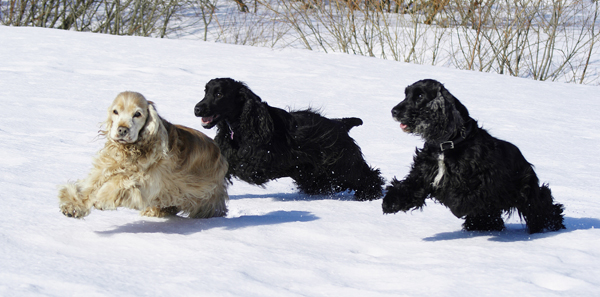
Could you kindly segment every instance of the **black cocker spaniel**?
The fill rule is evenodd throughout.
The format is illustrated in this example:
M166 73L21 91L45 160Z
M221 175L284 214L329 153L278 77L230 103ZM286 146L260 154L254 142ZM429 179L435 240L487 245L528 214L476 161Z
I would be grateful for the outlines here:
M354 189L356 200L373 200L381 197L384 181L378 169L373 169L365 162L360 148L348 134L351 128L362 124L362 120L358 118L329 119L310 109L287 112L282 109L270 106L248 88L244 83L228 78L217 78L209 81L206 85L204 98L195 107L195 115L201 118L203 127L207 129L217 126L218 131L215 140L229 163L228 177L236 177L251 184L262 185L271 180L283 177L292 177L300 190L308 194L330 194Z
M502 214L517 211L520 217L524 219L531 233L541 232L545 230L554 231L565 228L563 224L563 205L554 202L549 188L545 183L540 187L538 179L531 164L527 162L517 147L510 143L493 137L485 130L479 127L463 104L456 98L438 81L429 79L418 81L405 89L406 98L392 109L393 118L400 123L401 129L405 132L421 136L425 142L424 149L417 149L412 168L404 180L400 181L394 179L388 188L382 204L384 214L423 208L426 198L433 198L449 208L456 217L466 219L462 227L466 230L479 230L484 231L505 229Z

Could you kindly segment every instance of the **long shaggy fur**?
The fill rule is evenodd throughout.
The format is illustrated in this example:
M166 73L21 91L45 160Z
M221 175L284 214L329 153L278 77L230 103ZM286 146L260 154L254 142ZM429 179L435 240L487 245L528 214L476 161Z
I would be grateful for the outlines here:
M108 110L108 118L105 124L106 130L101 132L107 139L105 145L94 160L92 169L87 178L61 186L59 190L60 209L63 214L70 217L82 218L88 215L92 208L103 210L112 210L122 207L140 210L142 215L159 217L181 213L192 218L205 218L225 215L227 211L226 203L228 199L225 177L227 169L227 163L216 144L204 134L196 130L178 125L174 125L161 118L157 113L152 102L148 102L141 94L133 92L123 92L118 95Z
M406 98L392 109L393 118L399 122L403 131L421 136L425 141L424 149L417 149L411 170L406 178L401 181L394 179L383 200L383 213L392 213L422 208L425 204L426 198L431 197L448 207L456 217L465 219L463 226L465 230L501 230L505 227L501 215L515 211L524 219L531 233L541 232L545 230L554 231L565 228L563 224L563 206L559 203L554 204L550 189L546 184L540 185L532 165L528 163L516 146L510 143L493 137L480 127L460 101L450 94L442 84L434 80L421 80L406 88Z
M251 184L262 185L268 181L283 177L291 177L302 191L309 194L326 194L348 190L354 190L356 200L371 200L381 197L383 182L379 170L371 168L365 161L359 147L348 134L351 128L362 124L362 120L356 118L328 119L311 109L288 112L271 106L264 102L243 83L227 78L212 79L206 84L205 97L195 107L195 115L202 118L203 127L209 129L217 125L218 132L215 139L229 163L228 177L234 176Z

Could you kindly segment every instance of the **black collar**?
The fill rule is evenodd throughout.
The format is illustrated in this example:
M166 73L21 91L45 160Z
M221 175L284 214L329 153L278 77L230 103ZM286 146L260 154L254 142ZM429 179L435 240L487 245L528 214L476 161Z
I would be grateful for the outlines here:
M470 118L461 128L458 136L452 140L446 141L440 143L436 143L426 142L425 145L431 149L435 150L439 150L442 152L446 150L454 149L456 145L460 143L466 139L473 129L473 122Z

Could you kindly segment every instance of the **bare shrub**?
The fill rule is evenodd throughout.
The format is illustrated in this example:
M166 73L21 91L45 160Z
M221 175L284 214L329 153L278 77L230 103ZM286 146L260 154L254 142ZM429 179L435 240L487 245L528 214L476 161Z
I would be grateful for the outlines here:
M440 65L535 79L581 83L600 83L598 43L600 36L598 0L319 0L256 0L252 2L216 0L0 0L0 22L5 25L46 27L113 34L164 37L198 36L202 40L255 46L304 48L326 52L340 52L421 64Z
M172 17L178 13L182 7L180 0L104 0L7 0L0 2L0 22L4 25L47 27L68 30L87 31L120 35L132 35L165 37L169 32L169 23Z

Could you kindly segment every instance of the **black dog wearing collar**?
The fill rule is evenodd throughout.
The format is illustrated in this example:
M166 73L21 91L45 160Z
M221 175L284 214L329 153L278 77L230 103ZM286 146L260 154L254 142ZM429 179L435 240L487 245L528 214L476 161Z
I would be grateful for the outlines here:
M383 213L393 213L423 208L426 198L432 197L449 208L456 217L466 219L462 227L466 230L492 231L504 229L503 213L511 214L515 209L520 217L524 219L531 233L541 232L545 230L554 231L565 228L563 224L563 205L554 202L549 188L545 183L540 187L538 179L531 164L527 162L517 147L510 143L493 137L485 130L479 127L464 105L447 90L440 82L428 79L419 81L405 89L406 98L392 109L393 118L400 123L401 129L405 132L421 136L425 141L424 149L417 149L411 171L403 181L393 180L383 200Z

